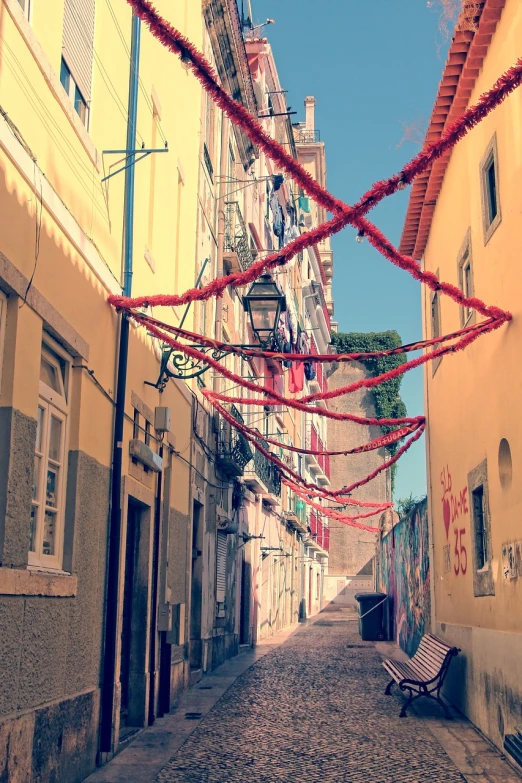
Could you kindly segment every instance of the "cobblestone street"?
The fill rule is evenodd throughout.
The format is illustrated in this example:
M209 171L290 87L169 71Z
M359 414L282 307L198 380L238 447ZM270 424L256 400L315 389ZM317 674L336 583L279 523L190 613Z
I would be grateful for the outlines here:
M449 722L444 720L436 705L418 703L418 714L399 720L401 697L383 695L388 679L375 646L360 640L355 619L345 614L323 613L316 621L300 629L236 678L229 676L233 662L225 663L222 681L218 672L210 674L191 690L191 701L181 705L175 716L168 716L143 733L129 748L88 779L94 783L149 783L233 783L247 780L251 783L306 783L331 781L337 783L451 783L458 780L473 783L521 783L516 771L460 716ZM172 721L170 731L177 736L177 753L168 739L165 721ZM195 729L189 710L203 712L203 718ZM224 694L216 701L216 689Z
M264 658L237 680L196 731L157 777L158 783L229 783L246 780L257 783L280 781L396 783L451 783L464 780L439 744L417 719L398 720L399 703L397 698L383 695L388 678L380 664L380 658L372 644L361 642L353 620L323 614L321 619L298 632L274 652Z

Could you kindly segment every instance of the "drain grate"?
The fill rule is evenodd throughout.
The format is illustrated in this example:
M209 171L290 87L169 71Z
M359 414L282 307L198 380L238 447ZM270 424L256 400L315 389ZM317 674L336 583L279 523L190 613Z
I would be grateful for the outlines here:
M203 714L200 712L186 712L184 717L188 720L198 720L202 718Z
M199 687L199 689L204 690L208 690L213 688L213 686L209 685L203 685Z

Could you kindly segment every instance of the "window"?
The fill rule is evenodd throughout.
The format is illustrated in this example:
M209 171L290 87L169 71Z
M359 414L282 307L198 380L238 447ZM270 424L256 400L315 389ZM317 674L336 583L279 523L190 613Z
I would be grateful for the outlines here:
M62 560L65 493L65 479L67 456L66 446L68 403L68 362L53 347L43 343L41 358L39 397L37 419L37 429L34 464L29 555L29 564L51 568L61 568Z
M136 408L134 408L133 421L133 440L141 440L147 446L153 450L154 443L153 442L155 439L152 433L151 421L144 417L144 424L141 423L141 416L140 411ZM139 459L135 456L131 456L131 463L135 465L141 464ZM143 464L142 467L144 473L148 473L150 469L147 465Z
M435 293L432 298L431 305L431 326L432 338L435 338L441 336L440 319L440 302L438 293Z
M217 531L216 554L216 603L222 603L225 601L226 591L226 576L227 554L227 534L221 531Z
M237 191L237 182L235 182L235 158L232 146L233 145L229 144L228 157L227 180L227 201L231 199Z
M88 109L91 99L94 46L95 20L96 0L66 0L64 7L62 48L63 55L61 72L64 61L69 72L69 89L65 88L83 124L87 127L89 113Z
M489 144L482 160L480 169L481 179L482 210L484 234L484 242L487 243L500 222L501 218L500 202L499 197L499 183L498 160L496 134Z
M489 559L489 553L488 540L485 516L484 497L484 487L481 485L472 491L473 518L475 531L476 553L476 569L480 570L487 566Z
M485 171L485 178L487 201L487 218L490 224L493 222L498 213L497 194L497 190L495 168L495 162L493 157L491 157L488 162Z
M29 19L30 15L31 8L31 4L30 0L18 0L18 2L22 9L26 17Z
M432 339L442 336L441 324L440 301L440 296L437 291L432 294L431 303L430 319L431 325L431 335ZM441 355L432 361L432 375L434 375L442 360ZM439 276L438 269L435 275ZM435 344L435 348L439 347Z
M64 59L62 58L61 63L60 76L60 80L64 89L73 103L75 110L83 124L87 127L88 113L87 103L80 90L73 78L70 70Z
M473 595L478 597L495 595L495 587L491 565L493 555L491 519L489 500L489 488L487 464L486 459L468 474L468 485L469 509L471 520L471 527L473 570Z
M213 181L213 163L215 156L215 115L216 113L215 104L211 97L207 95L206 97L205 110L205 124L204 147L204 158L211 181Z
M471 251L471 237L469 229L459 253L458 260L458 272L459 286L464 295L468 298L472 298L474 295L473 269ZM474 322L475 311L470 307L466 305L460 307L461 323L462 327Z
M133 439L140 439L140 416L139 412L135 407L134 411L133 422Z

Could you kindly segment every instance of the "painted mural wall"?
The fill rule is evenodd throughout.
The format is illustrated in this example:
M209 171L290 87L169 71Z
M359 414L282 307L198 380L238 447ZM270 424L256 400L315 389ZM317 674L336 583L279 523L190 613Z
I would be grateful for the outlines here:
M423 634L430 630L431 605L430 596L430 575L427 502L425 498L405 517L377 542L376 561L376 588L389 596L391 638L395 640L408 655L412 656L416 651Z

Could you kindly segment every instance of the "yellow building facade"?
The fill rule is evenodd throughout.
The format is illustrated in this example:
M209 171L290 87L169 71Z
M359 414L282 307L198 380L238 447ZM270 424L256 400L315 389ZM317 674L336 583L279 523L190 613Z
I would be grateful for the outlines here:
M10 779L79 781L114 751L119 739L155 719L188 683L189 666L184 647L190 549L190 452L192 395L184 383L170 383L162 394L153 386L159 375L160 349L143 330L131 326L122 443L121 524L116 538L110 508L120 317L107 303L108 295L122 293L125 170L103 179L125 165L131 56L132 11L126 3L65 0L2 0L0 7L0 347L2 357L0 399L1 454L0 465L0 694L0 765ZM160 150L135 163L135 193L133 201L133 294L180 291L194 285L201 89L175 58L143 29L140 48L136 148ZM156 4L199 47L203 38L201 8L187 0L173 6L165 0ZM114 622L105 622L108 542L116 554ZM170 310L161 316L176 323L181 313ZM156 619L156 604L167 614ZM106 660L112 643L112 667Z
M239 649L319 611L324 602L323 583L328 554L327 523L311 513L280 480L280 470L251 450L234 463L238 435L210 409L201 388L226 389L212 371L197 379L176 376L174 365L165 363L160 342L122 317L106 301L111 294L179 293L246 265L291 240L323 218L279 171L216 109L189 71L134 18L127 3L109 0L0 0L0 583L0 766L12 780L65 780L78 783L141 729L169 710L182 691ZM159 1L156 8L213 61L223 85L298 157L294 134L269 44L244 28L235 0ZM332 260L328 243L311 249L273 277L292 317L293 344L328 350ZM234 343L255 343L240 293L228 289L220 300L147 312L169 323ZM259 433L302 448L327 447L325 422L316 421L313 441L311 417L274 405L270 410L238 404L248 424L260 420ZM284 363L226 358L226 367L288 395L296 394ZM330 486L326 458L300 459L291 453L285 461L304 478ZM306 151L314 149L318 177L325 182L324 145L299 135L299 158L313 166ZM320 366L299 384L303 394L327 388ZM280 218L286 226L284 238L276 233Z
M513 321L458 353L425 364L425 400L428 423L427 436L428 493L431 530L432 630L460 648L445 694L499 747L520 722L522 698L522 530L520 523L522 488L517 473L522 446L518 412L520 389L519 348L522 337L519 319L522 281L518 261L520 222L519 209L522 162L519 140L522 128L522 95L519 89L465 137L447 159L435 164L428 178L414 185L400 249L421 260L422 266L468 294L513 313ZM516 0L485 3L476 29L457 28L437 98L427 138L435 140L443 127L476 101L520 56L522 41L522 8ZM423 331L425 339L452 332L482 319L481 315L423 287Z

